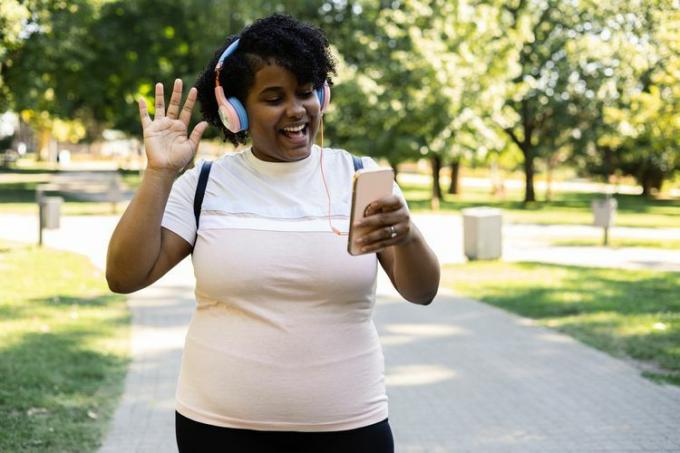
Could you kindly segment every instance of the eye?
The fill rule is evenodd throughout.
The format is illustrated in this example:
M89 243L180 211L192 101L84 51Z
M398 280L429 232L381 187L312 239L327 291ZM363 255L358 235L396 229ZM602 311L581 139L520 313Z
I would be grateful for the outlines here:
M308 98L314 94L314 91L312 90L305 90L301 92L300 91L299 96L300 96L304 98Z
M275 97L271 98L265 99L265 102L269 104L276 104L280 103L282 98L278 97Z

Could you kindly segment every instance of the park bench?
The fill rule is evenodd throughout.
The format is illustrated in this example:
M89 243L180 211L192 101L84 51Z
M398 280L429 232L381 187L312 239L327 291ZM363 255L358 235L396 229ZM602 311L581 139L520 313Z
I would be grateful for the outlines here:
M4 151L0 151L0 168L9 168L17 162L19 156L17 152L12 150L8 150Z
M113 213L117 212L118 203L132 198L133 192L124 184L121 176L116 172L62 172L52 176L48 182L37 186L36 191L36 201L40 202L43 197L49 195L59 195L72 200L96 202L111 202Z

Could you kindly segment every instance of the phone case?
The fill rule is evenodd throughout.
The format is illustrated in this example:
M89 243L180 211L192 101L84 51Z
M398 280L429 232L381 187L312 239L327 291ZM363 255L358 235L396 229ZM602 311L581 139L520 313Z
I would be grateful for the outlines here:
M363 232L361 228L357 228L353 227L354 222L363 219L365 210L369 203L391 194L393 190L394 173L392 169L388 168L380 168L378 169L366 169L360 170L355 173L353 181L352 204L350 218L350 226L348 238L348 252L352 255L357 255L361 254L360 249L353 241L355 235Z

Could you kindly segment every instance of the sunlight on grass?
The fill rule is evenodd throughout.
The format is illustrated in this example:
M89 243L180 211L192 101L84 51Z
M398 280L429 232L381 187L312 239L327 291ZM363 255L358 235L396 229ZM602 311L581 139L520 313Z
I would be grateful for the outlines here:
M621 248L636 247L643 248L676 249L680 249L680 240L657 240L647 239L625 238L611 238L610 236L608 247L613 248ZM602 246L602 238L562 238L562 239L551 241L551 246Z
M680 385L680 274L649 271L589 268L529 263L473 262L465 264L445 266L442 280L444 285L463 295L483 301L523 316L531 318L546 326L560 330L588 344L616 356L632 358L658 370L649 377Z

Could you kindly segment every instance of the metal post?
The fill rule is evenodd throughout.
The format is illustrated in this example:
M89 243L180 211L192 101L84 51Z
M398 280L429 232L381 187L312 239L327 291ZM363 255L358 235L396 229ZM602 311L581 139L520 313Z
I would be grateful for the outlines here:
M43 204L42 200L43 196L41 187L36 190L36 196L38 204L39 209L38 214L39 218L38 227L39 225L38 238L38 246L42 248L43 240Z

